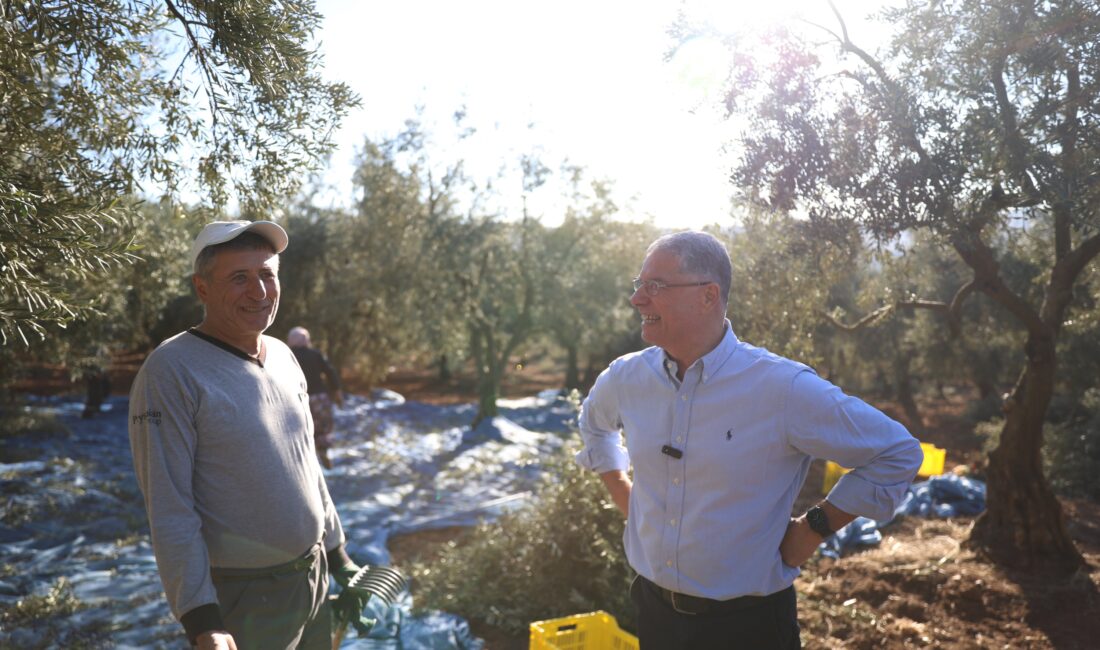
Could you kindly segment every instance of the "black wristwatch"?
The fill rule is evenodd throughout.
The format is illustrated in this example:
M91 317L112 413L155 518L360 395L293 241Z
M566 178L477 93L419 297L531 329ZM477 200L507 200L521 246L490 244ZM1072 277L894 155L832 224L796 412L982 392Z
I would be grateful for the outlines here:
M823 538L827 538L833 535L835 531L831 529L826 514L820 505L815 505L807 511L806 516L808 522L811 529Z

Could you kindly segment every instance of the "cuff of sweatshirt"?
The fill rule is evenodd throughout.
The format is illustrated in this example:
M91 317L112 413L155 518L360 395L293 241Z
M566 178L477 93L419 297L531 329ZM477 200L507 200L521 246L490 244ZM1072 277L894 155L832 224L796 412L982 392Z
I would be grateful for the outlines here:
M215 630L224 630L225 628L218 604L210 603L195 608L182 615L180 620L185 629L188 640L192 646L197 645L197 637L203 633Z
M339 569L350 564L355 564L346 551L343 543L326 551L326 558L328 567L330 573L334 573Z

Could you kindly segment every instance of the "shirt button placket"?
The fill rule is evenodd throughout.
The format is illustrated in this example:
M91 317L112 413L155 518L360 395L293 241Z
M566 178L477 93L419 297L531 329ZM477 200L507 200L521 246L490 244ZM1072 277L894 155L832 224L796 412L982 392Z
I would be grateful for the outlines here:
M685 496L683 488L685 463L683 456L670 466L671 483L667 505L667 527L664 535L666 558L665 566L669 569L675 570L679 534L678 527L683 509ZM693 381L687 380L679 386L680 398L674 410L672 426L675 433L673 439L675 446L683 451L686 438L690 400L689 396Z

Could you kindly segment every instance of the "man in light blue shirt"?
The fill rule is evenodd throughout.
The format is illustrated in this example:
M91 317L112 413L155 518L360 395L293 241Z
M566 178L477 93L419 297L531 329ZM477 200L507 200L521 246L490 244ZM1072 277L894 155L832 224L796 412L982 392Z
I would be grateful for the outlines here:
M579 426L586 447L577 454L579 464L599 473L617 506L628 516L624 540L628 561L639 575L630 590L639 612L639 637L643 650L724 648L779 649L800 648L793 580L822 540L860 515L880 520L891 516L921 464L920 444L900 424L817 376L811 368L737 340L725 315L732 273L728 253L720 241L705 232L681 232L659 238L649 248L630 300L642 317L642 338L653 347L618 358L599 376L582 407ZM827 458L853 470L841 478L824 501L796 519L790 515L813 458Z

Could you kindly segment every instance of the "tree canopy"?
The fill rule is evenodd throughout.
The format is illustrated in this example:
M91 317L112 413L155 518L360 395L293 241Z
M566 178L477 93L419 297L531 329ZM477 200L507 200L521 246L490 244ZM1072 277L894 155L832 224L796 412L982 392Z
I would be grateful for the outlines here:
M296 188L306 170L330 151L333 127L358 100L344 84L322 81L310 40L320 20L311 0L215 2L195 0L79 0L63 3L3 0L0 9L0 339L44 337L50 324L65 324L94 310L94 281L107 269L135 260L133 231L123 226L140 215L129 195L182 198L203 204L216 213L234 199L244 213L265 213Z

